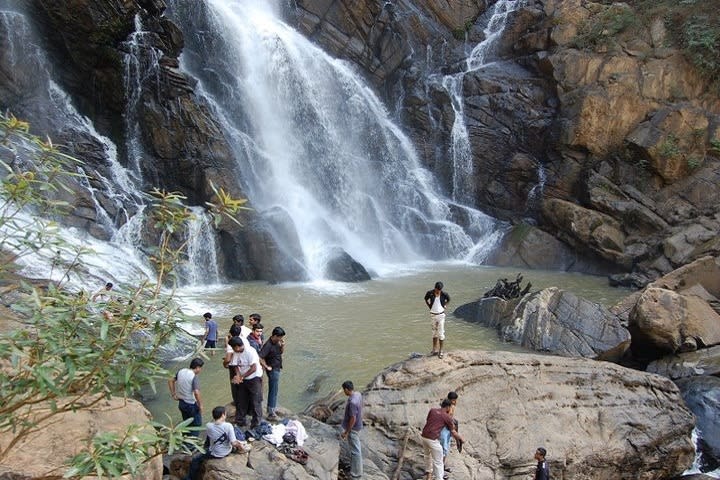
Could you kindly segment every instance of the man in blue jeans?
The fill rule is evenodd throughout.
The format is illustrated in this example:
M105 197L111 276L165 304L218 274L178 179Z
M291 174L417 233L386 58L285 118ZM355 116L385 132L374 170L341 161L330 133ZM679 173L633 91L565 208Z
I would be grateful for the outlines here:
M266 371L268 380L267 419L272 421L277 419L276 411L280 377L282 366L282 355L284 351L285 341L285 330L281 327L275 327L272 332L271 336L264 344L259 352L260 362Z
M348 398L345 409L343 420L341 426L344 430L341 434L341 439L347 439L351 458L351 468L350 475L352 479L362 479L363 471L362 454L360 436L360 432L362 429L362 411L363 401L362 396L359 392L355 392L353 383L347 379L342 385L343 392Z
M440 433L440 438L439 438L443 451L443 463L445 472L449 472L452 470L447 466L447 456L449 452L450 441L452 437L450 431L447 427L443 427ZM454 416L455 408L457 403L458 395L456 392L452 391L448 393L447 398L451 403L451 407L448 413L452 416L456 431L458 428L458 423ZM462 453L462 441L456 440L458 451Z
M202 426L202 407L199 386L198 376L205 362L200 358L193 358L188 368L184 368L178 371L175 376L168 381L169 388L173 399L178 400L178 407L184 420L192 417L193 421L189 426L196 427ZM190 435L199 436L199 430L190 431Z

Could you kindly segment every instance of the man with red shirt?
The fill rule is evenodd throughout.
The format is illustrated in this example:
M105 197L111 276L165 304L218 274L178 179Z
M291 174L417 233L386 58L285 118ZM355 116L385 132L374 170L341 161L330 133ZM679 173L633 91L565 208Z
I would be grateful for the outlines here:
M456 431L452 416L448 413L452 405L450 400L445 398L439 408L434 408L430 410L427 416L426 423L421 433L424 449L426 468L427 480L443 480L444 471L443 454L443 450L439 440L441 430L445 427L449 429L452 436L459 443L464 441L462 437Z

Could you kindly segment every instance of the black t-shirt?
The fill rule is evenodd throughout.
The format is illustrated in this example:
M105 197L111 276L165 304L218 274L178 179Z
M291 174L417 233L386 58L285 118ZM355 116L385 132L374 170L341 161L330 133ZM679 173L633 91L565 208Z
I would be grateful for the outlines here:
M535 480L550 480L549 468L548 467L547 462L543 460L538 462L535 475Z
M259 356L264 359L266 364L274 369L282 369L282 355L281 348L279 344L274 344L269 338L262 347L259 353Z

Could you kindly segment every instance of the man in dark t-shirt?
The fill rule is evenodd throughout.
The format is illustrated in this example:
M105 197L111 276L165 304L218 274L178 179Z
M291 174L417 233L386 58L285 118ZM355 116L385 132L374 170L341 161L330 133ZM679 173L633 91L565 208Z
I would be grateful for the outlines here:
M267 420L277 420L276 412L280 375L282 368L282 355L284 351L285 341L285 330L281 327L275 327L272 332L271 336L262 347L259 353L260 361L267 374L268 380Z
M535 453L534 458L538 461L535 474L534 480L550 480L549 468L547 462L545 458L546 454L546 449L542 447L538 447Z

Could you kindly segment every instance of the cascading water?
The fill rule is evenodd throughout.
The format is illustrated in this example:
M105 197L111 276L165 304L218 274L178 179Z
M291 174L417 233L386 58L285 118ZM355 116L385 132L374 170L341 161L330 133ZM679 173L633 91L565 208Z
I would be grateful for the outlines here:
M13 32L6 38L5 63L13 68L20 62L32 62L33 68L18 68L17 71L36 71L33 79L18 78L17 82L20 88L35 89L40 100L35 108L43 112L43 119L60 129L64 137L83 140L98 146L105 164L94 170L84 163L78 167L78 185L87 191L95 212L95 226L109 242L98 240L81 229L47 226L57 231L64 245L54 245L51 251L39 251L22 259L27 276L61 280L65 265L71 264L80 249L85 269L82 278L76 275L63 280L76 288L94 289L93 284L107 280L135 282L143 278L154 278L152 267L142 251L147 196L141 190L140 158L138 125L134 115L128 115L130 163L134 170L125 169L118 161L117 148L111 140L98 133L90 121L75 109L69 96L52 79L52 74L48 69L49 62L40 48L24 15L13 11L0 11L0 25L8 32ZM186 283L218 283L219 276L215 252L216 244L211 225L204 210L198 208L193 211L195 218L188 227L188 261L181 270L181 279ZM129 41L126 75L127 95L132 106L137 102L144 82L157 78L157 72L148 66L157 55L142 44L143 34L137 32ZM31 169L37 146L27 144L14 146L14 155ZM33 213L25 212L17 222L31 226ZM28 114L35 115L32 107Z
M247 0L210 0L204 5L191 0L170 1L170 13L187 34L183 63L202 83L202 91L213 106L235 148L242 183L254 207L261 212L282 211L292 220L310 277L323 278L328 253L339 247L367 267L382 274L394 265L425 259L460 258L495 230L495 222L483 214L454 204L440 196L431 175L421 167L410 141L391 120L383 104L346 62L333 59L279 19L266 2ZM469 223L463 228L453 221L457 209Z
M455 117L451 133L451 152L453 160L453 199L460 202L471 202L474 195L473 184L467 180L472 178L473 172L472 154L467 129L465 124L462 87L464 78L467 73L479 70L488 65L492 58L497 42L505 28L509 14L523 6L525 0L499 0L486 12L487 23L484 32L484 40L474 47L466 60L466 71L442 77L441 83L449 95Z

